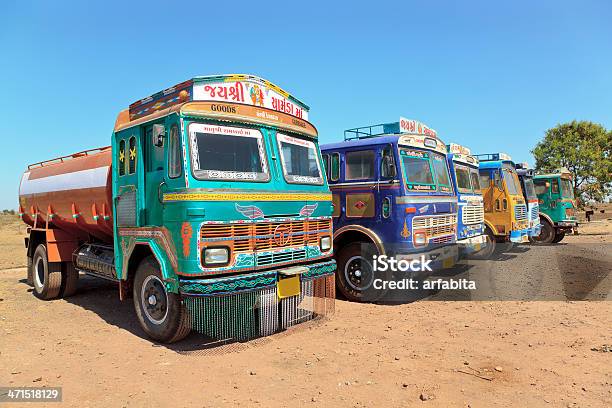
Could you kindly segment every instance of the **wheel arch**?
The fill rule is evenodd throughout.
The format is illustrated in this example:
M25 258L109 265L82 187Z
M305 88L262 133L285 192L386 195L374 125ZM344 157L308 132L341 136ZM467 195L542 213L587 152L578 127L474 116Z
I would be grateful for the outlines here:
M553 221L551 217L544 213L540 212L539 214L540 218L542 218L546 221L550 223L550 224L553 228L555 227L555 223Z
M137 241L127 260L127 270L122 273L121 280L132 284L138 267L145 258L152 256L159 266L163 278L168 290L175 293L178 288L174 270L166 256L163 249L154 241Z
M345 226L340 228L334 232L334 251L336 252L343 247L354 242L370 242L375 245L380 255L385 255L385 249L381 239L375 232L368 228L356 225L351 225L349 226Z

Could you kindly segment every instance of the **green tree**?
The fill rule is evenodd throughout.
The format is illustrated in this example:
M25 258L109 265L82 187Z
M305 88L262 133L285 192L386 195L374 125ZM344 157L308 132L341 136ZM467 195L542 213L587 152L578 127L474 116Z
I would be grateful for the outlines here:
M583 202L587 200L602 201L612 191L612 132L605 129L602 125L587 121L573 121L569 123L560 124L553 128L546 131L544 139L536 145L532 152L536 161L536 170L542 172L552 172L565 166L572 174L575 194Z

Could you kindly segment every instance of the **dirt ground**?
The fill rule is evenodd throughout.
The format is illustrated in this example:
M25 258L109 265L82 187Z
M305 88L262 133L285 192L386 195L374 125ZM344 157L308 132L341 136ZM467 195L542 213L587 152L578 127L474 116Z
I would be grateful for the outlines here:
M612 261L612 222L603 220L582 227L582 235L566 237L561 244L545 247L520 246L492 261L476 262L454 273L488 280L487 293L515 300L497 301L446 300L472 298L439 292L417 302L388 305L336 302L336 314L330 319L239 346L217 350L203 349L196 335L171 347L150 342L137 324L131 302L120 302L113 284L91 278L82 279L80 293L68 299L45 302L35 299L26 283L22 227L13 220L0 219L0 386L62 386L64 406L82 407L149 406L206 407L225 406L480 407L612 407ZM514 289L504 292L509 283Z

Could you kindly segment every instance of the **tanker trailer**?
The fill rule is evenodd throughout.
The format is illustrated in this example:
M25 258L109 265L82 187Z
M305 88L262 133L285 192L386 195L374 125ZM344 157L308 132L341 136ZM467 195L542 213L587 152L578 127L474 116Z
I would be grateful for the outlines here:
M20 216L27 225L28 280L36 297L46 300L69 296L76 292L80 272L116 282L120 300L132 298L137 319L145 332L156 341L171 342L182 339L193 329L219 342L241 341L271 334L333 312L335 294L331 196L323 173L316 128L307 120L309 107L271 82L249 75L199 76L135 102L118 114L109 146L33 164L23 173L19 191Z

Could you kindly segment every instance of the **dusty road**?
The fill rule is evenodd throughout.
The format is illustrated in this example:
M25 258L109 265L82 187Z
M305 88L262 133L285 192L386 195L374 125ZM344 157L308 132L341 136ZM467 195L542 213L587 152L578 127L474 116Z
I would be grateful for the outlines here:
M546 248L518 247L492 261L472 263L450 273L487 282L479 293L438 292L419 302L389 305L356 304L338 300L333 319L234 348L204 351L197 335L170 347L152 343L139 328L130 302L120 303L113 285L93 278L83 279L81 293L69 299L45 302L34 299L23 279L25 274L19 227L4 224L0 253L0 386L63 386L64 406L137 406L316 406L545 407L612 407L612 320L610 247L612 240L609 224L595 226L603 230L565 239L562 244ZM516 299L570 299L574 300L550 300L467 301L488 296Z

